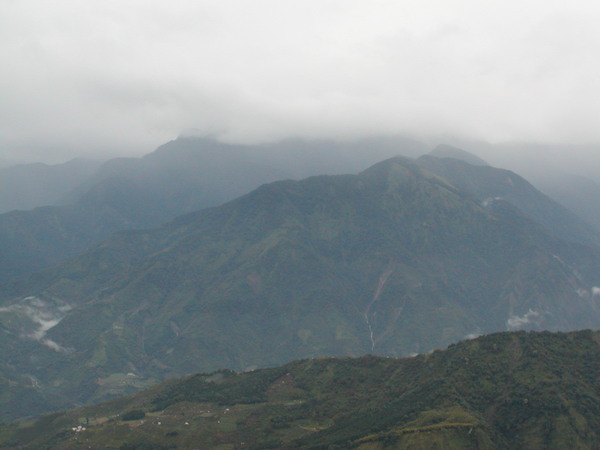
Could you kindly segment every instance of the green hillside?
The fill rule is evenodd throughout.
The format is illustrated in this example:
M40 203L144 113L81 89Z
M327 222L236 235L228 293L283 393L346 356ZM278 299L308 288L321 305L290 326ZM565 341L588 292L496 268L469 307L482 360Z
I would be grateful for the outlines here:
M234 145L203 138L178 138L161 146L151 153L140 158L117 158L107 161L91 177L89 171L77 170L86 174L77 176L78 182L69 194L61 194L62 200L58 205L39 207L31 211L14 211L0 214L0 283L16 280L64 261L96 245L116 231L155 227L180 215L229 201L252 190L265 183L287 178L303 178L311 175L356 172L373 163L401 152L409 154L421 153L426 150L423 144L403 138L375 138L343 143L328 141L314 141L292 140L261 145ZM65 171L83 164L75 161L65 166L45 183L41 174L31 173L32 166L25 166L11 176L6 170L0 171L0 211L3 198L12 202L28 191L27 186L43 183L39 189L49 194L58 186L75 177Z
M270 184L225 205L186 216L155 230L121 233L74 260L22 283L2 287L3 310L0 316L0 360L21 379L7 378L37 399L34 408L25 408L11 388L3 387L0 394L8 398L0 413L4 420L126 394L167 377L226 368L238 370L276 365L306 357L374 354L400 356L431 351L470 336L502 330L531 329L567 330L597 327L600 322L597 288L600 284L600 258L597 250L557 240L507 202L496 201L486 206L469 194L405 158L395 158L379 163L358 175L326 176Z
M596 229L560 204L538 191L526 180L513 172L488 166L479 166L452 158L442 158L425 155L416 160L417 164L445 179L460 189L470 193L481 202L490 203L499 199L506 201L515 206L525 215L543 226L554 235L560 238L596 246L600 245L600 235Z
M106 448L129 449L206 448L232 449L299 448L417 449L511 448L518 449L556 448L595 448L600 439L600 336L598 332L583 331L574 333L524 332L494 334L450 346L447 350L403 359L368 356L357 358L319 358L293 362L284 366L245 373L226 371L191 376L167 382L133 396L64 413L58 413L34 421L4 426L0 435L4 446L26 448Z

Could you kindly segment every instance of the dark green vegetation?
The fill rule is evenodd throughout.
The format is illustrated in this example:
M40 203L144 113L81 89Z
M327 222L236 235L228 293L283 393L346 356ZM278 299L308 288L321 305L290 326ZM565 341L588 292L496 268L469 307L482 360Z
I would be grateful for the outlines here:
M408 159L395 158L379 163L358 175L326 176L269 184L223 206L187 215L155 230L122 232L74 260L20 283L4 286L0 292L4 307L0 316L0 360L5 368L1 394L4 400L0 417L5 420L75 404L97 401L132 392L163 378L226 367L237 370L276 365L295 359L317 356L374 354L399 356L430 351L472 335L519 328L561 330L597 327L600 322L598 294L600 283L600 256L595 249L559 240L506 201L483 202ZM24 407L22 398L32 399Z
M142 158L118 158L107 162L92 176L65 196L60 206L44 206L31 211L14 211L0 215L0 283L14 280L56 264L97 244L116 231L153 227L182 214L223 203L248 192L264 183L286 178L298 178L325 173L355 172L382 159L396 154L398 147L411 154L422 152L424 148L420 144L403 139L371 139L349 143L290 141L260 146L227 145L209 139L181 138L164 145ZM5 195L10 199L17 195L10 195L15 186L5 186L4 192L0 180L0 204ZM34 183L26 178L19 185L22 189L28 183ZM44 177L38 176L35 180L42 182Z
M522 332L493 334L450 346L447 350L403 359L368 356L357 358L313 359L294 362L280 367L240 374L229 371L190 376L159 385L130 397L72 411L50 415L34 421L8 425L0 433L0 445L38 449L101 448L129 449L206 448L233 449L299 448L418 449L512 448L518 449L559 448L596 448L600 437L600 336L598 332L583 331L570 333Z

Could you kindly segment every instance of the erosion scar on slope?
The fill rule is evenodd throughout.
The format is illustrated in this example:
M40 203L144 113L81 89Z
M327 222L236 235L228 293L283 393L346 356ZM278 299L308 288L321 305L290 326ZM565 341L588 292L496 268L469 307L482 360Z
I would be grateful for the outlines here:
M374 334L372 326L369 317L372 305L379 299L381 292L383 288L390 276L394 271L394 269L389 267L381 274L375 291L373 296L371 300L367 306L363 314L369 330L369 334L371 343L371 351L373 352L376 344L374 338Z

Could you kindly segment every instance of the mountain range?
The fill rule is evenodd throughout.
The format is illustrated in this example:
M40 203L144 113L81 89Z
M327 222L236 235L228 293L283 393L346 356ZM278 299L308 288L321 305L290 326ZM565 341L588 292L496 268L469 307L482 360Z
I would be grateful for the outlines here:
M60 199L31 210L22 209L0 214L0 283L18 279L63 261L97 244L115 232L128 229L151 228L183 214L231 200L265 183L288 178L297 179L312 175L355 172L386 157L395 156L399 147L407 156L425 152L424 144L403 138L372 138L349 143L293 140L263 145L238 145L221 143L211 139L182 137L161 146L153 152L141 158L118 158L107 161L91 175L83 169L79 170L78 183L65 183L74 177L64 175L59 186L50 188L47 183L42 185L48 193L60 190ZM33 166L27 166L29 176L24 176L24 171L18 167L10 169L20 183L0 192L0 200L13 203L19 196L13 195L11 189L30 183L29 178L40 178L31 175ZM73 162L66 165L50 167L54 174L60 174L77 163ZM68 184L70 190L65 193L64 187Z
M309 175L353 173L384 158L400 153L406 156L417 156L426 152L425 144L403 138L373 138L350 142L292 140L261 145L240 145L226 144L204 138L179 138L164 145L142 158L119 158L108 161L98 168L99 163L76 160L58 166L28 165L2 169L0 203L19 205L20 209L0 214L0 283L18 279L61 262L96 245L116 231L154 227L183 214L207 207L218 205L244 194L264 183L285 179L300 179ZM467 169L430 164L423 166L432 171L441 170L441 174L483 200L500 196L562 238L590 244L598 244L600 208L594 196L594 183L590 180L577 181L572 177L557 183L554 171L551 181L537 175L536 183L571 210L575 211L579 217L542 195L521 177L490 167L484 169L486 162L468 152L446 145L440 145L429 154L440 159L461 160L468 163ZM21 200L30 191L36 192L34 201ZM517 186L509 186L508 179L518 180ZM45 205L28 210L46 200Z
M61 203L70 192L91 176L100 166L102 162L77 158L62 164L50 165L41 163L25 164L0 168L0 214L14 210L28 210L36 207Z
M597 327L600 322L600 251L583 232L577 220L554 232L510 201L524 191L521 206L536 201L562 218L565 212L513 173L432 156L414 160L398 156L381 162L356 175L321 176L270 183L223 205L182 216L156 229L119 232L98 246L69 261L26 279L0 287L0 377L1 417L6 420L126 394L165 378L226 367L237 370L276 365L304 357L375 354L397 356L428 352L461 339L502 330L534 329L565 330ZM559 233L581 233L579 241L562 239ZM504 193L489 198L500 186Z

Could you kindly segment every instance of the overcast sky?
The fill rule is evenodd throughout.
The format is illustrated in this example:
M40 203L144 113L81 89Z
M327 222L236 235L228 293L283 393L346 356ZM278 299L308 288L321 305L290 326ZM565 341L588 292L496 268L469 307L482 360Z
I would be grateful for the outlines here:
M416 136L454 135L497 142L512 140L573 143L600 142L600 3L591 1L513 0L161 0L0 0L0 160L42 160L55 163L76 155L113 154L141 155L186 130L239 142L271 140L292 136L347 138L376 133L410 133Z

